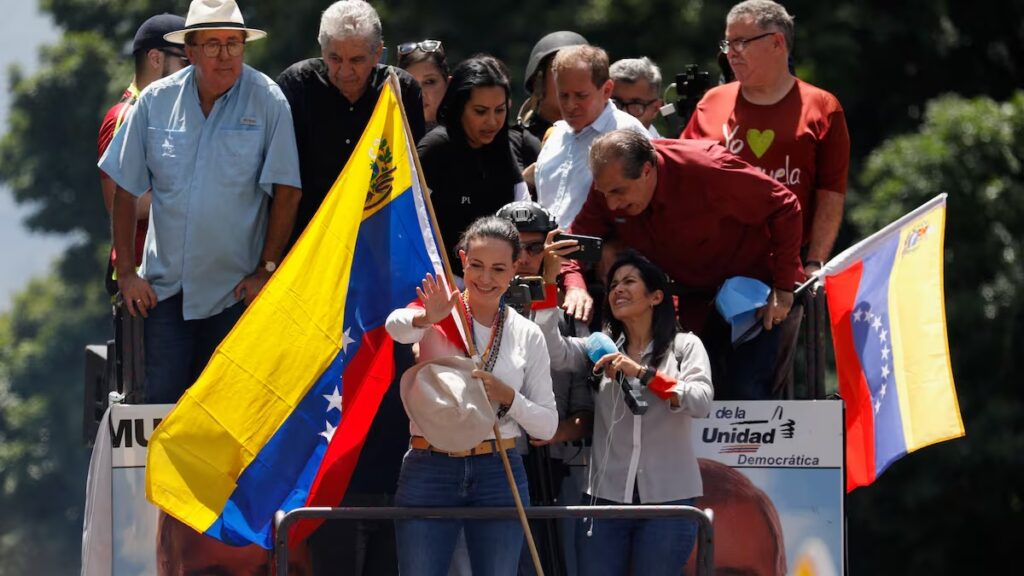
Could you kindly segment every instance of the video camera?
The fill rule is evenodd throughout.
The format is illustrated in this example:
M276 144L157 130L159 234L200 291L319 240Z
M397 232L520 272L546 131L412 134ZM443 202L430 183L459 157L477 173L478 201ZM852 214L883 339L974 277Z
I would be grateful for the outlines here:
M675 76L675 80L678 98L676 104L676 109L685 127L688 122L697 105L704 95L711 87L711 77L709 72L700 70L699 65L692 64L687 66L684 72Z
M517 311L522 312L531 302L542 301L545 299L544 281L542 277L538 276L520 276L518 275L513 278L505 294L505 302L516 309Z
M697 105L712 85L710 72L701 70L698 64L691 64L686 66L684 72L675 76L675 82L667 87L665 100L671 102L660 109L661 115L673 125L673 131L681 131L688 123ZM676 98L672 103L667 96L671 90L675 90Z

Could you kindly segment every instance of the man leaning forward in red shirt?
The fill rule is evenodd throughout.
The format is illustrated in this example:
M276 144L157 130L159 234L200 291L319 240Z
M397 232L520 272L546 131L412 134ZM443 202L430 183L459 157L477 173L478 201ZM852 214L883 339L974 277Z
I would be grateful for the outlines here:
M793 76L788 67L794 36L793 18L783 6L770 0L748 0L734 6L726 17L725 39L718 45L727 58L737 81L713 89L700 101L682 137L715 139L749 163L786 186L796 194L803 212L803 252L805 272L814 273L828 260L841 223L847 182L850 145L844 111L835 96ZM778 369L776 373L775 391L789 386L792 381L793 354L803 310L798 302L791 315L781 327Z
M570 233L614 239L624 247L638 250L666 272L673 282L681 327L700 336L711 357L716 399L765 399L770 396L777 348L778 325L787 317L793 302L793 286L802 275L800 262L801 222L800 206L793 192L712 141L650 140L630 130L617 130L599 137L591 147L589 159L594 181L587 200L570 228ZM733 348L729 326L714 308L715 293L725 280L738 275L759 279L773 288L767 305L758 311L764 330L757 336ZM567 259L562 268L566 289L566 309L579 318L589 315L592 304L577 262Z

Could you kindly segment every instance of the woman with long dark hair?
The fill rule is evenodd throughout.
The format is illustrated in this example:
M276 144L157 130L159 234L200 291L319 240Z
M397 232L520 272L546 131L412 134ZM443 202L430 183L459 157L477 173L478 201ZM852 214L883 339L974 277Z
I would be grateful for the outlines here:
M465 291L449 292L444 283L428 275L417 292L421 304L394 311L386 320L386 329L396 341L407 344L419 343L420 360L411 375L460 355L458 333L452 321L455 306L462 306L470 323L469 334L484 365L455 379L469 390L464 394L448 389L432 397L429 385L418 382L407 388L410 372L403 376L403 400L410 417L411 446L403 461L394 502L400 507L511 506L515 503L498 451L506 452L522 503L529 504L526 475L514 442L521 429L534 438L551 439L558 425L547 351L540 329L505 303L504 295L512 279L520 247L519 233L509 221L492 216L476 220L464 233L459 254L464 270ZM481 576L515 575L524 531L516 520L487 520L468 521L452 520L404 520L396 522L400 574L446 576L458 536L463 527L473 574ZM438 418L427 418L454 395L469 398L481 380L487 400L499 406L496 414L503 441L499 443L486 424L481 434L455 450L439 443L462 440L480 430L460 415L473 411L465 402Z
M713 397L709 360L700 339L679 329L666 275L637 252L626 252L617 259L607 274L608 295L605 304L605 332L615 344L616 351L609 350L592 365L587 356L587 339L562 336L550 316L540 320L554 369L589 370L601 375L595 400L592 455L588 468L584 505L692 504L702 493L702 483L691 436L692 418L707 418ZM577 523L576 539L580 573L591 575L679 575L696 541L697 522L686 519L585 519ZM631 409L618 378L622 377L648 405L645 413Z
M509 80L503 64L492 56L476 56L456 65L438 112L439 126L426 135L419 143L418 150L445 246L451 251L460 235L476 218L493 214L504 205L515 200L529 199L529 194L510 147L507 119L510 97Z

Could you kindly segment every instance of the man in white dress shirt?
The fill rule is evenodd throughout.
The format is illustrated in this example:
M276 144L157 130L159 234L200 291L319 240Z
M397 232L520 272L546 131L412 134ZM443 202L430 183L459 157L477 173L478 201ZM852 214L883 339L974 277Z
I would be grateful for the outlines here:
M627 113L619 110L609 101L614 86L609 74L609 60L605 51L597 47L584 45L560 49L552 64L562 119L551 128L537 161L535 175L538 201L542 206L554 214L560 227L568 228L586 199L593 181L588 160L591 143L600 135L618 129L632 129L643 134L649 134L640 121Z

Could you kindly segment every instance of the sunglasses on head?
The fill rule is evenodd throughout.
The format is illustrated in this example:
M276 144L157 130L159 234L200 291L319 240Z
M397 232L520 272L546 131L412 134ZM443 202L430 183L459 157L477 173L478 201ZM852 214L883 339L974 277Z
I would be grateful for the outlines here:
M418 49L426 53L436 52L442 49L442 42L437 40L428 40L430 39L417 42L406 42L398 45L398 55L406 55L411 53Z

